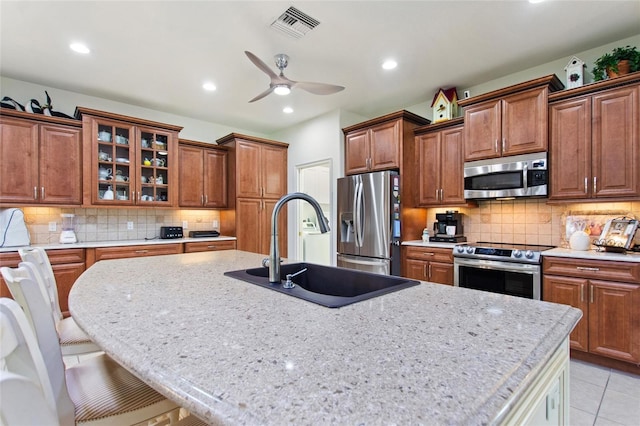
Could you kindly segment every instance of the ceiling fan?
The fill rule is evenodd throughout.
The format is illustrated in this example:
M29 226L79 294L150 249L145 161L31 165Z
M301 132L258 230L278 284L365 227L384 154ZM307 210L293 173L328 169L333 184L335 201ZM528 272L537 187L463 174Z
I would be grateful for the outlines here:
M270 83L269 88L249 101L250 103L261 99L273 92L277 94L284 95L289 94L290 90L295 87L317 95L327 95L336 93L345 89L344 87L330 84L310 82L299 82L291 80L284 76L283 71L287 67L289 58L286 54L279 54L275 55L275 64L280 71L279 75L274 72L261 60L255 55L248 51L244 51L247 56L256 66L270 77Z

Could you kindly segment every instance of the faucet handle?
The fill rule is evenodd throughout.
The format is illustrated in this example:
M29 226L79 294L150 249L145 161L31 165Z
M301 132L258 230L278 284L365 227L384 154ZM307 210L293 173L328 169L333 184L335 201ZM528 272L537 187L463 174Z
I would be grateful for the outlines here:
M270 262L268 256L267 258L263 258L262 262L262 266L265 267L269 267Z

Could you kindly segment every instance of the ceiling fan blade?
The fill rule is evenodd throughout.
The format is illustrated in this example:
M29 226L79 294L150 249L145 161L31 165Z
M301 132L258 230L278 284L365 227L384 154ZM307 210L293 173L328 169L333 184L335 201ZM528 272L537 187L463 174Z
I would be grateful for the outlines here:
M296 82L295 87L317 95L328 95L336 93L345 89L345 87L336 85L322 83L306 82Z
M273 80L273 79L277 79L278 75L267 65L260 59L255 55L249 51L245 51L246 56L250 59L252 63L265 73Z
M250 103L259 100L265 97L271 93L275 88L275 86L272 86L266 90L255 97L248 102Z

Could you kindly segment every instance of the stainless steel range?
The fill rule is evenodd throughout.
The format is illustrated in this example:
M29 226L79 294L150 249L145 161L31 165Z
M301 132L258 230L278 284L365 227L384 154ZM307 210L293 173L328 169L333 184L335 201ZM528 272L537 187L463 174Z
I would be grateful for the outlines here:
M541 252L555 247L552 246L498 243L490 242L480 242L473 244L459 244L453 247L454 265L454 285L462 287L540 300L542 296L541 291Z

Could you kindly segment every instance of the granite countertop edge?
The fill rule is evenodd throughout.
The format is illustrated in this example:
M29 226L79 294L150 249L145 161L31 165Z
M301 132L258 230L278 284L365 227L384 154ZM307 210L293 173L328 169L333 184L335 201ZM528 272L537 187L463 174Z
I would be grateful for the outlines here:
M603 260L610 261L614 261L635 262L640 263L640 253L632 252L618 253L593 250L593 249L585 251L574 250L567 248L559 248L555 248L541 252L542 256L574 258L575 259Z
M36 247L40 247L46 250L62 249L94 248L144 245L158 245L180 243L202 242L223 241L236 241L236 237L219 235L219 237L210 237L190 238L190 237L171 239L161 239L157 238L151 239L121 240L95 241L90 241L64 244L60 243L34 244L27 246L5 247L0 247L0 253L11 252L16 252L21 248Z

